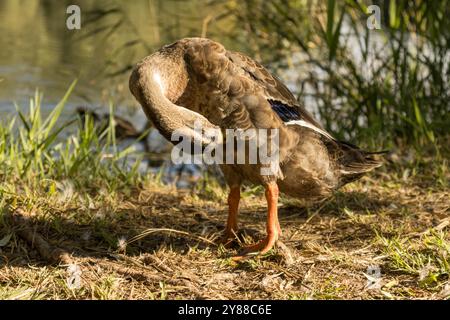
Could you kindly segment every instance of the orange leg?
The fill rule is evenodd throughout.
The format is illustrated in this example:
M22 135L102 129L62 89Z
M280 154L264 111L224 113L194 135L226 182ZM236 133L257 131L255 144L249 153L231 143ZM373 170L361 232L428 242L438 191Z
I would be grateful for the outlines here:
M230 187L230 191L228 197L228 203L229 209L227 223L224 236L222 240L223 243L229 243L230 239L234 239L235 235L238 230L237 221L237 217L239 209L240 195L240 185Z
M281 234L281 230L278 219L278 211L277 207L279 192L278 187L276 183L271 183L266 186L265 194L268 206L267 229L267 237L263 240L255 244L245 248L243 255L235 257L235 260L239 260L243 258L247 255L263 254L267 253L271 249L272 249L278 239L279 235Z

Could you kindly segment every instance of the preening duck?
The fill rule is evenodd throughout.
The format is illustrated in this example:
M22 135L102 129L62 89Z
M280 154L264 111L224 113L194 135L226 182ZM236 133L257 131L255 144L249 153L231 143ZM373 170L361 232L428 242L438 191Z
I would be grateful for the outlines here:
M136 65L131 75L129 84L131 92L142 106L146 114L163 136L170 140L172 133L180 130L186 135L195 135L194 123L201 123L204 128L220 128L224 133L226 129L278 129L278 162L276 170L270 170L263 174L264 163L229 163L220 165L230 189L228 199L229 210L224 239L233 239L238 230L237 221L241 184L248 183L264 185L267 202L267 235L265 239L244 249L239 258L253 254L264 254L272 248L281 234L277 208L279 192L298 198L319 198L328 196L336 189L359 178L365 173L381 165L382 161L373 153L364 151L351 144L338 141L320 125L306 109L298 103L294 96L282 82L257 62L243 54L227 50L219 43L205 38L187 38L165 46ZM200 141L203 146L211 142L205 138Z

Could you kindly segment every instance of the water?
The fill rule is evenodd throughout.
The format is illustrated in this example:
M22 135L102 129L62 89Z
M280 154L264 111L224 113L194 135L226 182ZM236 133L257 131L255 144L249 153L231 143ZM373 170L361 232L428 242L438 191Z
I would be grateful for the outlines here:
M105 0L100 1L88 0L79 0L75 2L81 8L81 30L68 30L66 26L67 8L73 2L56 0L0 0L0 121L15 114L15 102L24 110L27 110L30 98L34 96L36 89L44 93L42 108L44 115L49 113L63 96L74 79L78 79L77 85L66 106L61 121L75 116L75 107L82 105L95 109L100 113L108 112L110 103L114 103L116 113L132 121L137 128L144 127L146 120L140 107L129 92L128 87L129 67L161 46L187 36L210 36L219 41L226 42L213 28L206 32L205 18L216 12L217 7L206 5L204 0L141 0L127 1ZM204 168L192 166L180 167L170 166L167 143L155 130L150 136L150 145L152 153L165 153L166 162L163 177L168 183L175 182L181 187L187 186L185 181L179 180L177 176L187 176L187 180L195 182ZM141 169L156 172L161 168L145 166ZM113 25L119 25L114 31L110 32ZM135 144L138 150L142 146Z
M68 30L66 25L68 1L22 0L1 0L0 5L0 77L0 114L13 111L13 101L25 106L37 88L45 93L44 107L50 109L62 97L72 81L78 79L78 84L69 102L66 112L81 104L106 108L111 99L117 106L119 111L132 115L138 107L128 90L129 67L159 47L185 36L201 36L205 27L203 21L209 15L215 12L215 7L206 5L203 0L143 0L125 1L105 0L101 1L87 0L76 1L81 10L81 30ZM113 25L119 26L110 33ZM221 41L219 33L214 38ZM110 13L102 16L101 11Z

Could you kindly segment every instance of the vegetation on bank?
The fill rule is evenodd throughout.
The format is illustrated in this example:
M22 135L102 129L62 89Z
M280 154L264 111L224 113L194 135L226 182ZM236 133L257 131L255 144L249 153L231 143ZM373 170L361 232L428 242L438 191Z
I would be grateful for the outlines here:
M74 84L46 119L40 112L41 95L37 92L27 111L18 107L16 116L0 125L0 299L49 299L84 298L89 299L260 298L306 299L353 298L444 298L449 296L449 273L450 255L447 152L438 163L433 154L417 153L410 150L396 151L391 155L385 167L320 203L300 204L287 198L282 201L280 217L284 232L281 244L266 256L235 265L229 258L237 248L226 249L213 242L221 234L226 214L226 191L212 177L206 178L192 190L184 193L160 182L158 176L142 173L138 169L140 159L133 164L126 160L133 152L133 146L123 149L117 148L112 125L100 137L88 117L84 127L75 124L77 119L62 124L59 118ZM241 218L246 235L244 241L256 241L264 232L264 203L260 188L245 190ZM382 278L374 280L368 269L378 267Z

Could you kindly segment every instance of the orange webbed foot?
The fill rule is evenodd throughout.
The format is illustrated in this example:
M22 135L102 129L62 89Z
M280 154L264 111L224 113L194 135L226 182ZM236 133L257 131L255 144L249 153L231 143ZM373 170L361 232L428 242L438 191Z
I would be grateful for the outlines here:
M263 255L272 249L278 239L279 235L281 234L281 230L278 219L278 212L277 208L278 196L279 193L277 184L272 182L266 185L266 190L265 194L268 205L267 230L267 237L263 240L253 245L244 248L242 253L239 255L232 258L235 261L243 260L253 256Z
M236 261L240 261L253 257L266 254L268 252L273 248L278 238L278 233L273 233L275 234L270 234L264 239L260 241L255 244L244 247L239 255L233 257L232 260Z

